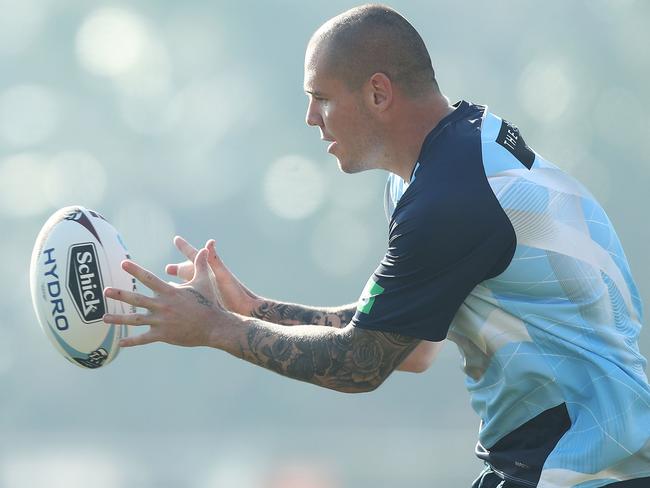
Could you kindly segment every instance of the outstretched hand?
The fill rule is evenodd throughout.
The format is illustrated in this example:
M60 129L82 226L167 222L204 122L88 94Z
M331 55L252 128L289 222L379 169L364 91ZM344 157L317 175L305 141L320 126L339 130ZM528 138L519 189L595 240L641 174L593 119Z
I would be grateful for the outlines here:
M208 262L208 250L204 247L196 253L193 264L194 272L190 280L183 284L166 283L154 274L130 260L122 261L122 268L154 292L154 297L148 297L138 293L109 287L104 290L105 297L146 309L148 313L116 314L106 314L103 320L107 323L138 326L149 325L150 329L143 334L123 339L119 342L121 347L141 345L159 341L182 346L194 346L207 345L216 322L225 314L214 275Z
M206 243L205 247L208 251L208 263L215 277L221 296L223 305L229 310L248 317L261 299L238 280L234 274L226 267L216 251L215 242L212 238ZM184 281L190 281L194 275L195 260L198 250L182 237L176 236L173 243L181 253L186 257L187 261L167 265L165 269L166 273L179 278Z

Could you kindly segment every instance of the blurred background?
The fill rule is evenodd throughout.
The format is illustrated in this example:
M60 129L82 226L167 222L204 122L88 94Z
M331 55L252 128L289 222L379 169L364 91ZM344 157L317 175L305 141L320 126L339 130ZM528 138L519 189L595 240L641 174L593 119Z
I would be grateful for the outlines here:
M349 396L288 380L214 350L178 348L157 344L122 352L115 362L95 372L74 367L59 356L38 326L29 297L28 268L33 241L46 218L59 207L78 203L102 212L121 232L136 261L157 272L179 259L171 240L178 233L198 245L213 237L224 261L255 292L281 300L318 305L337 305L355 301L385 250L387 227L381 202L385 172L342 175L316 130L303 124L307 101L302 89L304 48L312 32L325 20L356 4L348 1L162 1L0 0L0 257L4 279L0 283L0 487L191 488L237 487L246 488L468 487L482 466L472 455L478 423L467 402L457 349L450 343L427 374L395 374L375 393ZM645 302L650 298L650 260L647 255L650 164L644 144L649 139L650 3L642 0L464 1L394 1L389 3L413 22L429 47L441 87L453 102L462 99L490 105L491 110L518 125L530 146L583 181L602 202L618 230ZM641 334L641 352L650 355L650 329Z

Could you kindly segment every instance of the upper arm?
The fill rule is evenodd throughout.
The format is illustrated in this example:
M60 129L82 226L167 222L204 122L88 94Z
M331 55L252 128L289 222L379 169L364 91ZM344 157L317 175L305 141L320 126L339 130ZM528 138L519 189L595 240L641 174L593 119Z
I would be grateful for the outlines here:
M435 342L444 340L454 317L464 300L477 285L508 264L515 246L515 239L510 227L505 230L505 223L501 226L487 227L468 219L463 236L459 237L460 229L456 229L436 235L429 228L438 225L433 220L418 220L395 225L386 255L368 281L359 300L357 310L352 320L353 325L360 328L393 332Z

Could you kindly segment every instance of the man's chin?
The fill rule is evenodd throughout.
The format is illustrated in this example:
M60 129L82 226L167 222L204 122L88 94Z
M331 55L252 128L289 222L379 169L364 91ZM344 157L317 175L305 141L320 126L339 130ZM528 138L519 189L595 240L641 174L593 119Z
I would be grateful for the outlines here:
M366 169L362 164L358 164L352 163L348 161L343 161L337 157L338 165L342 172L348 174L352 174L360 172Z

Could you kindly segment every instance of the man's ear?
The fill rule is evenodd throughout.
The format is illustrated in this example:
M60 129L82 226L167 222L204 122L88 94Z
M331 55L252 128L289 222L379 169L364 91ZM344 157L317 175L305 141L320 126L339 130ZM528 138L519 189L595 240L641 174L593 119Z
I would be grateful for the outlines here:
M372 109L378 112L383 112L389 108L393 100L393 86L391 81L386 74L379 72L372 75L369 80L369 101Z

